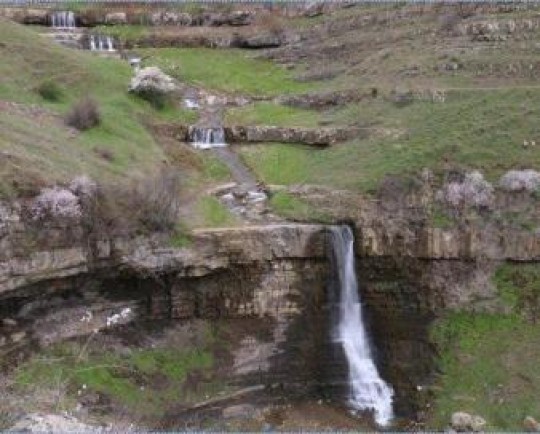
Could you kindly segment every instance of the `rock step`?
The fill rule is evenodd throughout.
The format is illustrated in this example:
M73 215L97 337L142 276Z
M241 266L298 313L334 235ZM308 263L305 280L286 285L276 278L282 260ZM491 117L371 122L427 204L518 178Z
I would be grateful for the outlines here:
M324 147L355 138L368 138L372 130L368 128L343 127L345 128L308 128L294 127L290 128L275 126L226 126L224 129L227 143L290 143ZM160 132L183 142L191 142L190 132L193 127L188 125L169 125L155 126Z

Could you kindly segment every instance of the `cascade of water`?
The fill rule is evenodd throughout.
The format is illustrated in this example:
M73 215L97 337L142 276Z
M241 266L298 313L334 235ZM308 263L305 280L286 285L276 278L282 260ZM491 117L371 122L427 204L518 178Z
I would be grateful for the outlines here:
M225 142L225 133L223 128L219 127L212 128L192 127L190 131L190 137L192 145L196 148L201 149L207 149L215 147L219 147L228 146Z
M51 17L51 24L53 28L72 29L76 27L75 16L72 11L60 11L56 12L53 12L50 17Z
M110 52L115 51L114 42L113 38L109 36L97 35L89 35L89 47L91 51L106 51Z
M370 410L374 412L375 421L380 425L387 425L393 417L392 407L393 391L391 387L383 381L378 372L372 356L366 330L363 323L361 305L359 298L356 276L353 244L354 240L351 229L347 226L331 227L330 232L331 243L340 290L339 311L339 317L333 335L333 339L342 345L348 366L349 398L349 404L355 411Z

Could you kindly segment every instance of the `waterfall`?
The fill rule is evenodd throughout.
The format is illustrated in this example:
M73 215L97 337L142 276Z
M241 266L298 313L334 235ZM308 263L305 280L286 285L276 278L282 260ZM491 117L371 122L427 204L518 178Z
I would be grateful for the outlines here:
M225 142L225 136L224 129L220 127L209 128L197 127L191 127L189 132L189 136L192 144L195 148L202 149L207 149L215 147L219 147L228 146Z
M113 38L109 36L99 35L100 34L95 35L91 34L89 37L89 49L92 51L107 51L111 52L115 51L114 42Z
M53 12L50 17L51 23L52 28L74 29L76 27L75 18L75 14L71 11L59 11L57 12Z
M348 377L349 393L348 402L352 409L357 411L366 410L373 410L376 423L383 426L388 424L392 418L392 405L393 389L381 379L373 360L366 330L363 323L361 304L359 297L355 269L355 263L353 246L354 240L351 229L347 226L330 228L331 244L339 287L339 313L335 330L333 330L333 339L342 345L348 366Z

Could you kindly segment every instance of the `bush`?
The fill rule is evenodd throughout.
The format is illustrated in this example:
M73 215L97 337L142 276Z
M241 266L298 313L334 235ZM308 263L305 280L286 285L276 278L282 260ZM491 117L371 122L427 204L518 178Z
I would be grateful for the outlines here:
M30 208L30 216L32 220L42 220L46 218L54 218L52 219L64 218L68 219L79 218L82 216L82 212L79 200L77 196L67 189L55 186L56 187L43 189L39 195L34 200Z
M66 124L81 131L87 130L96 126L101 122L101 119L97 103L92 98L85 98L80 100L72 106L65 119Z
M37 93L44 99L51 102L55 102L62 99L63 93L61 89L58 84L53 81L43 81L36 89Z
M437 194L437 199L455 208L471 207L482 208L489 208L493 199L493 188L489 182L485 181L482 174L478 171L474 171L466 174L461 180L456 180L446 183L443 187Z
M501 177L499 184L502 189L509 192L525 191L534 192L540 188L540 172L533 170L511 170Z

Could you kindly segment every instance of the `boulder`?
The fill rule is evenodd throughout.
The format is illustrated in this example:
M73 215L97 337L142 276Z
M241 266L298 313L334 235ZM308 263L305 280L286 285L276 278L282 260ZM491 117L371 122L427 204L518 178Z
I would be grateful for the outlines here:
M161 69L157 67L147 67L139 70L132 79L129 88L129 92L140 94L151 93L157 93L166 94L177 90L178 87L173 78L161 71Z
M228 16L227 21L230 26L242 26L251 24L253 21L253 14L248 11L232 11Z
M23 24L42 25L48 25L48 9L27 9L24 13L22 20Z
M525 431L530 432L540 432L540 423L530 416L528 416L524 419L523 423L523 427Z
M266 32L264 33L260 33L250 36L237 36L232 45L239 48L259 49L266 48L273 48L281 46L283 42L281 37L274 33Z
M223 418L227 419L242 418L253 418L256 413L256 409L253 405L249 404L238 404L227 407L223 409L222 414Z
M107 13L105 16L105 23L111 25L117 25L128 24L127 15L125 12L110 12L112 13Z
M482 431L486 424L486 421L481 417L477 415L472 415L468 413L464 412L454 412L451 417L451 426L455 431L462 432L477 432Z

